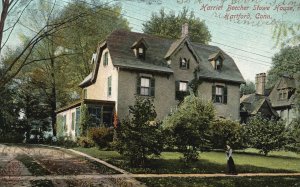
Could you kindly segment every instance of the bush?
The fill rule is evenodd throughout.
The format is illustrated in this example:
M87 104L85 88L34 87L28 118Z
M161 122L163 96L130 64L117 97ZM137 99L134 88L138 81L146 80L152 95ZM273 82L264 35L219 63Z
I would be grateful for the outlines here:
M218 119L214 121L213 122L210 127L210 131L212 147L218 149L224 149L226 145L227 144L236 149L242 148L243 145L242 126L237 122L225 119Z
M87 137L91 140L98 146L101 148L104 148L109 146L109 145L113 140L113 135L114 133L113 128L97 127L91 127L93 128L89 128L87 132Z
M56 145L61 146L68 148L77 147L77 143L74 141L69 137L59 137L56 142Z
M134 106L129 106L129 111L133 118L129 119L123 120L120 126L117 130L117 138L116 147L119 153L124 156L129 160L131 165L136 166L144 166L150 155L159 156L161 152L163 147L162 142L163 142L161 133L160 124L159 122L155 122L156 114L154 107L150 99L141 99L137 98Z
M77 140L77 144L81 147L88 148L93 147L95 145L94 141L87 137L79 137Z
M288 129L287 136L288 140L288 144L284 148L291 151L300 152L300 119L296 119L294 120L293 120Z
M209 140L208 132L210 124L214 118L214 108L212 104L192 95L193 96L187 96L179 107L180 108L163 122L164 129L169 133L170 137L168 137L170 141L173 146L177 147L179 152L183 153L186 162L198 160L198 151L200 150L207 149Z
M247 139L249 146L250 146L254 148L259 149L261 153L264 153L265 157L271 151L275 150L279 150L281 149L286 145L287 141L285 127L285 125L283 121L278 121L265 119L259 115L252 117L249 121L245 126L245 131L244 136L246 136L248 140Z

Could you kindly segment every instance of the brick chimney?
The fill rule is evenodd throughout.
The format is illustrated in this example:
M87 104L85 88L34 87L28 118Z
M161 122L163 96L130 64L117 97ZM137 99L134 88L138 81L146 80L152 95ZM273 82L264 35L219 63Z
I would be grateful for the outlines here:
M184 37L188 35L188 23L186 23L182 25L182 33L181 37Z
M265 90L266 74L267 73L258 73L260 74L256 74L255 84L256 88L256 94L260 95L264 95Z

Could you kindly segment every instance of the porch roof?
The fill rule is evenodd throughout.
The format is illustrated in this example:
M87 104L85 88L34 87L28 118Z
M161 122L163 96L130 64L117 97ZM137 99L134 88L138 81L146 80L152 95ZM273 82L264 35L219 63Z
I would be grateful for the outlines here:
M80 99L82 100L78 100L68 105L58 109L55 111L56 113L57 114L70 109L77 107L81 105L81 103L88 104L109 105L114 105L115 103L115 101L100 100L88 99Z

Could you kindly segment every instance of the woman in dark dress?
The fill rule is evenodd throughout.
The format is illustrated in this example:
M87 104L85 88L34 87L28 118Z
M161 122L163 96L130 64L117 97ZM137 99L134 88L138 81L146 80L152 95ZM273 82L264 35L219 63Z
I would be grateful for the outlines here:
M237 174L234 162L232 156L232 150L230 146L228 145L226 145L227 148L226 153L227 161L227 165L228 173L231 174Z

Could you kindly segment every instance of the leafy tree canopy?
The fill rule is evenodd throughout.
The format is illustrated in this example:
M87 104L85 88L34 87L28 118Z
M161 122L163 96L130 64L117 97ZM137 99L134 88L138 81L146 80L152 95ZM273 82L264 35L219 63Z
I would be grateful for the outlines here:
M198 151L206 147L209 140L208 134L208 130L210 125L214 118L215 114L214 108L212 103L205 101L200 98L192 95L186 97L179 107L177 111L170 116L163 122L163 126L166 130L170 132L171 143L178 148L180 152L184 154L185 161L195 161L198 157Z
M256 89L255 91L255 86L254 82L253 82L249 80L248 81L247 79L246 84L241 85L240 89L241 95L245 95L255 93Z
M265 119L259 115L252 117L246 125L245 128L244 134L246 138L249 142L249 146L261 150L259 151L265 155L267 155L270 151L279 150L283 148L287 142L286 136L285 125L283 121L278 121Z
M155 111L154 106L151 100L147 98L147 99L136 98L135 104L129 107L130 118L123 120L121 126L117 128L118 133L117 140L117 148L119 152L129 160L131 165L140 166L144 166L147 160L150 155L154 155L158 156L161 152L163 147L162 135L161 134L160 123L154 121L157 115Z
M181 29L183 24L188 23L189 27L189 34L191 41L206 44L211 40L211 36L206 25L204 21L202 21L194 15L193 11L189 12L187 8L184 8L177 16L173 11L168 14L162 8L158 14L152 14L150 20L143 24L143 30L145 33L158 35L164 37L169 38L176 39L180 38L181 34Z
M293 76L295 73L300 72L300 45L297 46L282 48L279 53L275 54L275 55L272 59L273 64L269 72L268 71L267 83L267 87L271 88L282 75L288 75Z

